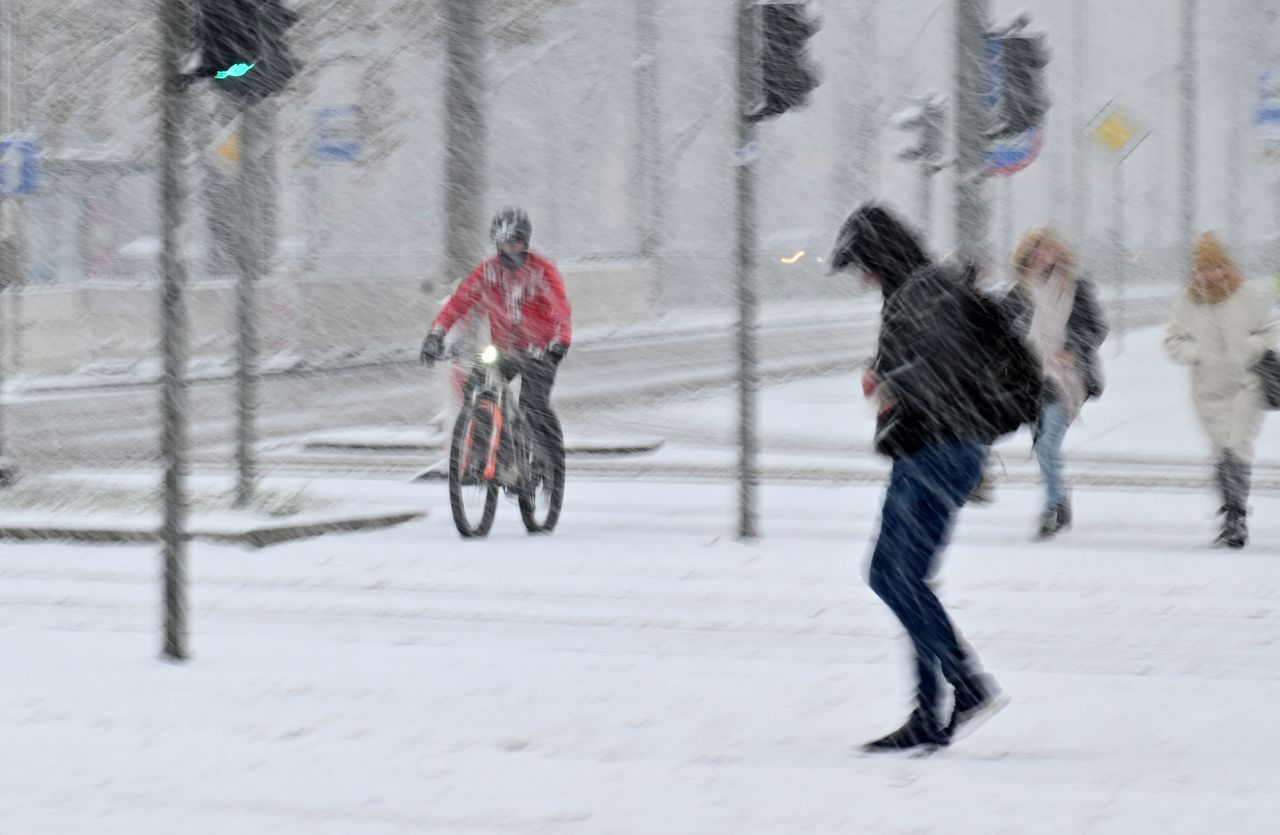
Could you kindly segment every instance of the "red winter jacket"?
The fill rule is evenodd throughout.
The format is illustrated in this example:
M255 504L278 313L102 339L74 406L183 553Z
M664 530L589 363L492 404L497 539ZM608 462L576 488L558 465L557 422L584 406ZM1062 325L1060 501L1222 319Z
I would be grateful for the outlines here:
M502 266L497 255L487 258L464 279L432 323L431 329L446 332L475 306L488 316L492 340L495 346L504 351L517 351L529 348L545 349L555 342L568 346L572 343L571 311L560 272L550 260L534 252L529 252L525 263L520 269L512 271Z

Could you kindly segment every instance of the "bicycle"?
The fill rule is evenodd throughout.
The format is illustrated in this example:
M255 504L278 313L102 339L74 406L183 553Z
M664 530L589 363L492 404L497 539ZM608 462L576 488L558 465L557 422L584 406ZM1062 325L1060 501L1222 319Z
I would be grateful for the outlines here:
M523 523L529 533L551 533L558 521L563 500L565 473L564 437L553 414L554 450L544 451L534 434L524 409L513 397L508 382L519 370L521 357L503 356L492 344L475 357L464 392L463 405L454 425L449 462L449 488L451 509L456 528L464 538L487 536L496 514L499 488L517 497Z

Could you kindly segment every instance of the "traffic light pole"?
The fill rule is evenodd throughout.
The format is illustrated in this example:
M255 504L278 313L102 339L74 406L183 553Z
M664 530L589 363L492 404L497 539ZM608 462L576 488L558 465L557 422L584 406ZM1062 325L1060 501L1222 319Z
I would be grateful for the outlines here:
M186 4L181 0L163 0L161 8L162 71L161 124L161 207L162 229L161 270L161 342L163 355L161 456L163 464L163 515L161 533L163 560L164 633L162 657L176 662L187 659L186 492L188 394L185 376L188 353L187 314L185 296L187 279L179 234L186 195L181 177L187 101L179 68L186 45Z
M918 163L919 173L918 197L919 203L919 218L920 230L927 241L930 237L932 222L932 207L933 179L936 169L933 162L922 160Z
M258 349L256 289L262 272L265 202L262 194L264 174L262 163L264 108L269 106L266 101L254 103L242 99L240 106L241 133L238 184L240 204L237 255L239 274L237 293L238 360L236 381L237 395L237 426L236 449L237 481L234 504L238 508L247 508L252 501L256 487L257 469L255 457Z
M753 540L759 536L757 502L758 469L757 404L758 393L757 326L758 304L756 285L757 235L756 224L756 159L758 155L757 127L746 116L758 105L759 81L755 74L758 64L757 55L756 8L753 0L738 0L737 43L737 90L735 168L737 229L736 254L738 305L737 343L738 353L738 539Z
M989 235L990 210L986 192L986 132L988 123L983 106L984 84L987 68L986 39L989 17L989 0L956 0L955 148L956 166L955 245L962 258L990 267Z

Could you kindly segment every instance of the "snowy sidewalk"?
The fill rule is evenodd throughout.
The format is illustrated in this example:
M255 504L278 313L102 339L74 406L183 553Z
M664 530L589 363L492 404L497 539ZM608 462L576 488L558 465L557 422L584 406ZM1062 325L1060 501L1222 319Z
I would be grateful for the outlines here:
M1203 495L1086 491L1077 495L1077 529L1048 544L1028 542L1037 491L1006 488L995 506L964 510L939 578L959 628L1014 699L1009 709L955 747L924 760L863 758L853 749L904 719L912 690L906 639L861 578L878 511L879 487L766 486L762 491L763 540L750 546L731 541L732 486L571 482L562 526L550 537L525 536L514 506L504 501L490 539L462 542L452 528L443 486L346 481L341 488L369 503L420 502L430 516L392 530L284 544L263 553L198 542L191 546L191 664L159 663L160 578L155 546L0 545L0 737L0 831L43 833L513 833L727 833L1271 833L1280 810L1280 644L1280 498L1256 500L1255 545L1240 554L1206 548L1211 517Z
M376 530L418 519L426 512L420 505L406 500L398 506L363 501L350 495L337 483L322 491L303 479L261 478L252 501L244 508L233 507L235 479L205 476L187 479L188 516L185 531L191 539L259 547L326 534ZM0 493L0 548L5 540L71 540L103 543L158 542L162 516L162 496L159 477L148 475L68 475L23 479Z

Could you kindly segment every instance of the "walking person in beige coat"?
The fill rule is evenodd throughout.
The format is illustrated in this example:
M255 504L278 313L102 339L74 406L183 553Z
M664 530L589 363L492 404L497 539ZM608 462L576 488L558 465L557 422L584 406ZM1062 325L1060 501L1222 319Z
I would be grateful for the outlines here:
M1260 379L1252 369L1266 350L1275 346L1278 327L1274 319L1271 294L1263 285L1245 280L1230 257L1223 243L1210 232L1199 237L1194 250L1194 271L1186 289L1174 303L1165 341L1168 354L1178 363L1191 366L1191 393L1197 415L1209 438L1216 463L1216 477L1223 504L1218 513L1224 516L1223 528L1214 543L1241 549L1247 542L1247 505L1255 440L1260 431L1265 411Z

